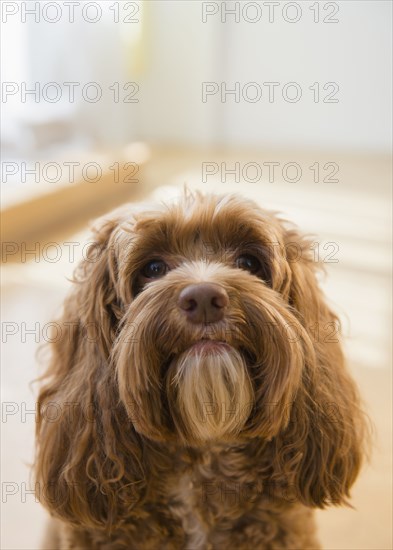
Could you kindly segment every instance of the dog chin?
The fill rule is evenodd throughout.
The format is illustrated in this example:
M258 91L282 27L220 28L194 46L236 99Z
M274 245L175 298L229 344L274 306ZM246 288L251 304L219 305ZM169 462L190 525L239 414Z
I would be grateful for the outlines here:
M243 429L253 407L253 390L246 363L241 353L231 346L224 342L208 340L200 340L191 346L173 360L169 367L167 379L167 392L170 411L177 432L184 443L191 445L200 444L205 442L235 439Z

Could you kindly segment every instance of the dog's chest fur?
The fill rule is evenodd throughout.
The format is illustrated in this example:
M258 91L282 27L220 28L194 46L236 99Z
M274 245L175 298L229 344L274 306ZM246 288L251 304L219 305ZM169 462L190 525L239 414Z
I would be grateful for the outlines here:
M169 497L167 505L173 518L180 522L185 535L185 550L210 550L227 547L228 536L235 549L251 548L247 544L256 543L255 548L276 548L279 539L282 548L296 548L295 537L303 541L303 548L320 548L314 537L314 524L311 510L289 498L287 490L278 487L269 483L268 469L261 464L261 457L255 456L247 446L234 447L216 446L194 454L178 453L175 460L176 467L171 474L163 478Z
M220 533L237 528L238 524L243 522L253 509L260 507L262 501L267 502L267 493L258 475L255 460L248 455L246 448L239 447L235 448L220 446L214 446L191 456L187 453L179 453L177 463L178 468L174 474L168 478L169 488L169 507L174 517L180 520L187 538L187 548L194 550L213 548L212 541L220 537Z
M193 477L190 473L183 473L174 484L171 495L171 502L170 509L176 519L180 520L187 538L187 543L190 548L201 549L207 547L208 528L201 515L195 496L195 491Z

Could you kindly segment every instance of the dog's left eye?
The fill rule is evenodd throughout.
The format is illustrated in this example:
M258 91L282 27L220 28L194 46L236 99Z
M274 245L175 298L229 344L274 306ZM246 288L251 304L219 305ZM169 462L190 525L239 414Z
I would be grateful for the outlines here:
M236 259L236 265L241 269L247 270L252 274L258 275L262 267L260 261L256 257L249 254L243 254Z
M150 279L159 278L163 276L167 273L168 269L167 265L164 261L160 260L154 260L145 265L141 272L143 276Z

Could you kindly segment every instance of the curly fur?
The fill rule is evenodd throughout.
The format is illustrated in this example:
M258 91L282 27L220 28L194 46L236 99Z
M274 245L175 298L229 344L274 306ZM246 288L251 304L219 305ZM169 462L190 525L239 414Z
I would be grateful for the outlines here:
M358 474L363 456L363 421L357 390L346 368L340 344L331 334L339 324L319 289L308 242L297 230L273 214L238 196L217 196L186 192L180 202L150 210L127 206L99 222L94 232L95 243L75 273L75 286L65 302L61 337L52 346L52 357L39 398L36 473L41 501L53 515L51 548L106 549L269 549L320 548L315 533L312 508L348 503L350 489ZM223 319L212 323L190 323L178 306L179 293L188 285L208 282L221 286L230 300ZM144 265L157 258L164 260L170 269L161 277L146 281L141 275ZM257 275L236 266L236 258L243 253L256 255L262 265L262 274Z

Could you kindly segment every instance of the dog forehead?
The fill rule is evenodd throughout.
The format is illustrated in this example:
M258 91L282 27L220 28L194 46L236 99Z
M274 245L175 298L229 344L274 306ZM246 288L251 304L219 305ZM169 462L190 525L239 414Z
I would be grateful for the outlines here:
M231 254L240 250L259 250L260 254L273 243L281 243L283 234L281 224L272 212L262 209L252 201L236 195L221 195L200 195L182 198L172 203L161 203L157 208L150 204L145 209L139 205L138 211L132 213L132 218L127 218L128 230L120 232L125 236L119 253L129 265L138 266L149 258L158 257L178 259L185 258L196 261L200 259L222 260L224 254Z
M192 237L196 240L205 236L216 237L220 239L233 237L237 240L253 234L254 238L260 238L263 234L270 233L273 228L277 230L278 224L272 213L257 206L253 201L234 195L217 196L218 195L201 195L185 196L170 204L162 204L156 209L141 210L134 215L135 224L134 229L135 233L142 235L153 233L158 237L170 238L176 235L186 237Z

